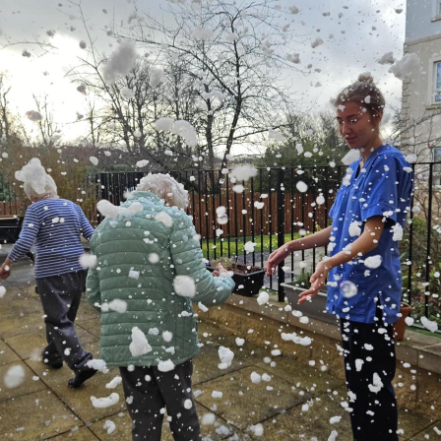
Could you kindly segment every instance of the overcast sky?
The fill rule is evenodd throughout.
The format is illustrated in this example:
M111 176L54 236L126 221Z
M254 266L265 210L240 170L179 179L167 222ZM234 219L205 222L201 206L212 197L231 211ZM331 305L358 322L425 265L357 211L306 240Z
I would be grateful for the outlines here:
M307 112L329 108L329 99L337 94L339 90L357 78L360 72L370 71L385 94L387 102L395 107L399 106L401 98L401 82L388 72L389 65L381 65L376 62L385 52L392 52L397 59L402 58L405 24L405 0L280 0L280 26L290 23L296 37L286 51L300 54L302 69L312 63L311 75L307 76L290 72L279 72L285 79L283 85L301 110ZM85 128L78 124L69 124L76 120L76 112L84 113L86 108L86 97L76 91L76 87L65 74L78 63L78 57L87 55L79 46L79 41L86 37L75 7L63 0L9 0L0 3L0 37L3 42L7 39L14 42L43 40L58 48L42 56L39 48L30 44L15 45L2 50L0 54L0 70L8 72L13 106L23 117L26 111L36 109L32 95L42 96L48 94L56 119L62 129L63 139L68 140L84 133ZM117 23L126 22L133 9L132 0L83 0L82 5L93 37L99 49L109 55L116 46L114 39L106 35L106 28L114 18ZM160 10L167 7L167 0L140 0L137 7L141 11L148 11L156 17L166 21L171 19ZM319 36L325 43L313 50L310 43ZM290 14L288 8L295 6L301 11L297 15ZM22 57L24 49L31 53L31 57ZM56 31L53 37L47 36L47 31ZM33 124L27 121L26 128L31 129ZM143 53L144 49L140 47L138 52Z

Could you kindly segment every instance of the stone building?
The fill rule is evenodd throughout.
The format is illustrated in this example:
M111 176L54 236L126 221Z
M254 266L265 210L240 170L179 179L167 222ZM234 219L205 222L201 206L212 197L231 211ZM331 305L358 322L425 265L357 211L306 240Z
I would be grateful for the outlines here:
M407 0L406 31L404 49L405 53L416 53L419 58L419 63L403 81L403 91L401 121L402 128L401 147L407 152L417 154L419 162L437 161L441 163L441 0Z

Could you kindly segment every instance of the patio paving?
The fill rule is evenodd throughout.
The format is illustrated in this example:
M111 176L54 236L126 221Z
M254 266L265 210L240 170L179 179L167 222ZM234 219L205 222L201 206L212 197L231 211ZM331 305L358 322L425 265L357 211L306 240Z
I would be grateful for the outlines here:
M271 346L265 349L246 341L242 349L236 345L234 334L202 320L199 325L199 334L202 344L201 353L194 361L194 390L200 419L209 412L215 415L215 424L202 425L204 440L221 441L264 440L279 441L288 440L327 441L333 429L339 433L335 441L348 441L352 439L348 415L340 404L347 400L344 382L318 370L301 364L286 356L271 356ZM45 341L44 326L38 297L35 293L32 269L27 259L14 266L12 276L2 284L6 287L6 294L0 300L0 439L21 441L50 440L60 441L129 440L131 422L126 410L121 385L112 391L104 387L119 372L113 368L106 376L100 373L78 390L72 390L67 387L67 380L73 375L66 366L57 371L48 369L41 361L40 353ZM441 422L405 409L400 409L401 440L441 439L437 433L441 426ZM97 356L99 349L99 317L91 306L84 301L78 316L77 329L84 346ZM21 365L25 372L25 381L16 388L8 389L4 383L4 375L13 365ZM111 391L120 394L119 403L105 409L97 409L92 406L89 396L106 397ZM218 347L222 345L231 348L236 354L230 368L219 370ZM249 377L254 371L266 379L255 385ZM104 426L109 419L116 425L116 431L109 435ZM163 436L164 441L173 440L168 427L164 423ZM330 418L341 415L340 423L330 424ZM262 425L263 434L259 436L255 429L256 425ZM213 392L222 392L222 396L217 399Z

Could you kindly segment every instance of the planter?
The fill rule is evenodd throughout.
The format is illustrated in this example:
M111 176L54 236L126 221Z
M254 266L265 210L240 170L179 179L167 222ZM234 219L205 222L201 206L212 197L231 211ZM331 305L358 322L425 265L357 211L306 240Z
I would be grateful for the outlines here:
M260 270L260 269L248 272L245 268L245 273L240 273L234 272L233 277L232 277L235 283L235 287L233 293L248 297L254 296L258 294L264 283L265 270ZM208 266L207 269L212 272L215 268Z
M307 301L300 305L297 304L300 294L306 290L305 288L298 287L288 283L280 284L284 287L286 296L289 303L293 309L301 311L305 315L329 323L335 324L336 320L335 316L326 312L326 307L327 293L321 291L313 298L311 302Z
M401 341L405 338L404 337L406 326L405 320L409 315L411 311L411 307L409 304L405 303L401 303L400 312L401 316L400 316L398 321L394 324L394 340L397 341Z

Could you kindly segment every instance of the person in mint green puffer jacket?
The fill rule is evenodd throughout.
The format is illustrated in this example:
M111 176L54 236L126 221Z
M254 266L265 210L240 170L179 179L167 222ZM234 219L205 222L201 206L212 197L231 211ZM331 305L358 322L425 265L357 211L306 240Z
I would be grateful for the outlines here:
M115 207L106 201L101 201L97 206L107 217L97 228L90 242L92 253L98 258L96 267L88 271L86 296L88 300L101 310L100 357L110 366L120 367L126 399L130 396L128 409L133 421L132 436L134 440L160 440L163 414L160 410L165 407L171 420L170 425L175 440L200 440L199 424L191 390L192 359L199 351L196 322L191 302L200 302L207 307L219 305L229 297L234 287L234 282L221 266L214 275L206 269L200 244L191 218L183 210L188 204L188 195L183 186L167 175L156 174L145 176L126 202L120 207Z

